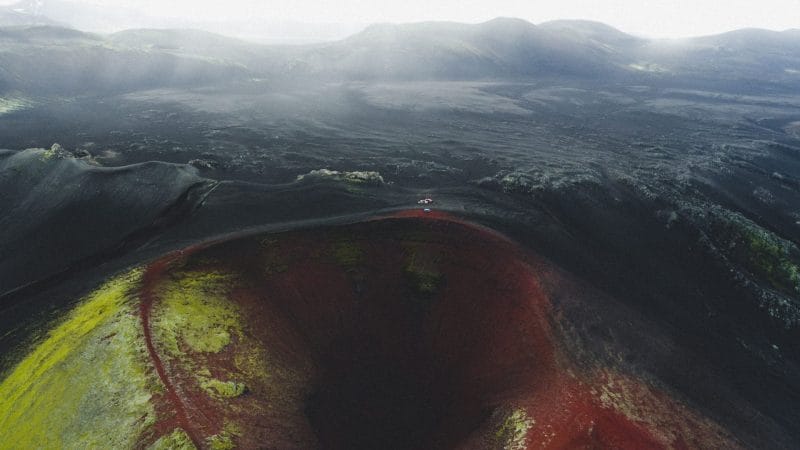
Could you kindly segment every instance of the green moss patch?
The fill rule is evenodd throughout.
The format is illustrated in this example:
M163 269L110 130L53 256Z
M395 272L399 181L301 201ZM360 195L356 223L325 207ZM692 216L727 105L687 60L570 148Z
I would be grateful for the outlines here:
M245 332L246 321L239 306L229 295L241 280L233 275L216 271L182 269L171 273L157 287L157 300L153 308L152 328L159 349L172 360L170 364L180 368L179 372L194 379L196 388L207 396L227 425L218 434L204 437L204 446L213 449L231 449L235 447L237 423L229 422L230 414L239 415L244 407L254 415L259 406L242 397L248 390L248 385L255 387L267 379L264 351L259 342L254 341L251 335ZM231 365L219 364L220 358L229 361ZM211 361L217 361L211 366L206 365Z
M138 270L112 280L84 299L10 372L0 385L0 449L38 448L133 448L141 435L156 421L150 393L160 385L149 365L137 310L138 303L131 293L138 285L141 274Z
M206 440L211 450L231 450L235 448L232 438L226 433L220 433L220 434L212 436Z
M229 422L225 424L222 432L207 439L207 443L212 450L230 450L236 448L233 437L236 436L241 436L241 430L235 425Z
M242 323L237 306L228 300L226 296L229 288L233 282L230 276L215 272L190 271L177 273L158 287L159 301L154 309L153 329L157 332L159 344L174 357L180 358L184 356L184 346L195 352L218 353L230 343L233 335L241 335Z
M196 450L196 447L183 429L177 427L171 434L160 437L155 443L148 447L148 450Z
M202 388L210 395L217 397L230 398L237 397L245 393L247 388L244 383L233 381L223 381L212 378L201 377L199 381Z

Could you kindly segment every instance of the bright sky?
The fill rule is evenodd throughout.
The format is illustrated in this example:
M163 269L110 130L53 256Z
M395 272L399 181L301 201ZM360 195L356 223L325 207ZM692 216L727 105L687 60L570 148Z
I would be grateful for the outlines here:
M629 33L655 37L678 37L717 33L745 27L755 27L779 30L800 27L800 0L550 0L546 1L526 0L236 0L214 1L190 0L70 0L109 6L121 6L142 10L153 16L168 16L196 20L220 20L258 18L273 21L360 23L387 22L409 22L429 20L446 20L464 22L481 22L498 16L519 17L535 23L556 19L587 19L601 21ZM0 4L13 3L17 0L0 0Z

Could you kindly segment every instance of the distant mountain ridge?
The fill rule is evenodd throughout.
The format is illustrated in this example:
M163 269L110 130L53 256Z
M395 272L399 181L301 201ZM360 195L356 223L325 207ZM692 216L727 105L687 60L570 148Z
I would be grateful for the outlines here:
M464 78L533 76L553 73L577 76L595 76L614 71L618 62L607 48L608 43L599 39L582 39L519 19L509 18L499 18L476 25L444 22L431 22L397 25L373 25L362 32L342 41L323 46L305 55L312 64L312 70L328 71L332 67L350 76L368 78Z
M631 36L602 23L586 21L554 21L536 25L520 19L500 18L482 23L429 22L406 24L376 24L343 40L315 45L267 46L196 30L137 29L106 35L84 33L62 27L42 26L0 28L2 47L0 54L0 89L63 91L101 88L120 91L161 86L213 83L259 78L295 80L452 80L529 79L539 77L574 77L595 80L670 83L682 82L767 84L800 88L800 29L781 32L747 29L711 36L677 40L652 40Z
M762 30L743 30L719 35L680 40L646 39L629 35L600 22L563 20L535 25L520 19L500 18L474 25L448 22L430 22L407 24L379 24L341 41L319 45L291 52L284 64L292 70L293 77L324 76L347 79L376 80L392 79L397 80L441 79L452 80L487 79L520 79L542 77L576 77L614 82L673 83L684 85L713 85L721 82L733 90L746 85L785 85L800 89L800 33L796 30L781 32Z
M134 47L114 44L112 40L101 35L86 33L67 28L47 26L0 28L0 94L8 92L19 92L34 95L70 95L84 93L100 93L123 92L168 86L187 86L218 83L245 78L248 72L237 63L225 61L217 61L201 55L184 55L142 46Z
M327 41L343 38L363 28L360 24L308 23L285 21L270 22L248 19L241 19L236 21L214 20L198 21L181 16L175 17L156 17L148 15L147 11L104 4L88 3L66 0L22 0L9 6L0 6L0 26L23 26L54 25L73 28L87 32L108 34L131 29L198 29L259 42L281 43L307 43Z

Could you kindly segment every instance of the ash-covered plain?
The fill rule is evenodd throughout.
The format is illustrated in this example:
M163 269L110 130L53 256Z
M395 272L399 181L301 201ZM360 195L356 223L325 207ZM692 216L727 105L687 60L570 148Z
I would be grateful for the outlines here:
M335 339L286 315L268 332L284 346L313 335L312 356L302 348L304 383L292 384L283 376L226 398L218 391L203 403L212 424L194 427L179 405L197 400L186 367L210 364L208 379L233 374L232 364L192 347L188 358L164 343L147 344L134 331L116 346L136 348L149 383L163 383L175 398L154 398L153 419L124 445L141 446L182 439L204 449L217 437L232 445L372 449L381 436L340 432L323 423L327 413L349 428L365 414L347 410L353 382L313 380L319 358L335 358L336 378L351 369L379 395L404 397L402 419L369 416L370 425L390 438L384 448L572 448L714 447L791 448L800 444L800 138L800 36L795 32L743 31L674 44L638 39L596 23L562 22L538 25L504 18L481 25L435 24L376 26L341 42L298 47L263 47L211 35L141 30L101 36L45 27L1 29L0 132L0 172L0 341L4 394L25 388L13 383L26 363L42 366L30 376L47 377L48 360L31 361L42 346L53 345L75 358L102 344L58 342L54 329L71 329L75 309L92 305L91 291L136 266L148 272L168 254L183 278L191 266L216 275L218 266L244 273L223 296L237 309L264 295L273 309L300 293L329 308L379 294L376 283L394 286L386 310L426 280L414 278L415 251L423 248L424 273L459 273L453 254L430 239L464 235L458 221L494 230L511 239L486 253L468 251L470 270L488 265L497 298L520 293L509 287L520 271L504 272L497 252L508 252L509 265L527 260L548 304L537 312L547 324L548 373L572 374L596 408L529 406L537 379L528 365L510 365L522 374L497 374L504 386L480 386L492 377L467 365L450 367L447 350L401 351L365 362L341 354ZM407 365L417 354L429 359L432 367L464 372L445 375L464 384L464 420L439 418L461 404L421 405L442 400L439 384L406 386L391 376L368 378L364 366L380 372L401 363L403 376L422 376L426 369ZM292 399L278 398L281 408L307 405L282 419L269 416L269 428L258 435L252 416L233 427L235 402L267 402L285 386ZM80 414L59 420L0 400L0 435L22 417L59 429L106 429ZM339 312L353 321L358 339L387 339L368 314L351 305ZM246 333L257 318L245 317L231 327L233 351L268 345ZM155 281L127 274L126 302L146 304ZM462 281L435 279L424 302L451 299ZM273 239L283 257L225 250ZM429 331L425 338L457 347L464 329ZM89 408L93 398L65 396L58 411ZM212 298L221 292L200 277L190 288ZM391 236L375 222L412 213L412 222L391 222ZM441 229L424 222L440 212L455 221ZM164 361L179 360L173 371L155 368L160 345ZM277 283L287 292L277 299L257 290ZM430 314L402 307L403 323ZM76 54L92 60L89 70L68 63ZM295 239L311 271L287 248ZM383 350L403 348L399 330ZM304 282L303 270L332 277ZM191 247L200 244L212 254L207 261ZM103 327L135 326L112 318ZM380 259L362 267L361 252ZM118 391L122 403L140 393ZM301 364L284 355L272 362ZM546 424L559 436L547 442ZM485 393L508 392L501 400Z

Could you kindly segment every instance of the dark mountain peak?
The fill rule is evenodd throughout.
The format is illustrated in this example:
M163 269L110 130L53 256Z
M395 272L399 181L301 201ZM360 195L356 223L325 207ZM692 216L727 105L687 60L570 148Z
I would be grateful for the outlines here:
M755 36L759 35L764 36L772 36L781 34L783 32L753 27L746 27L725 32L717 34L717 36Z
M626 35L623 32L605 23L591 20L573 19L564 19L560 20L554 20L541 23L538 27L549 29L566 29L585 32L598 33L621 34Z
M376 24L343 41L324 46L324 50L304 59L319 73L330 73L338 70L353 78L452 79L489 78L505 76L531 76L537 74L580 75L596 75L616 65L606 55L617 52L605 43L590 42L555 32L546 31L531 23L521 19L500 17L483 23L471 24L448 22L424 22L408 24Z
M356 34L352 38L372 38L384 36L408 36L422 34L427 34L431 36L446 34L464 36L476 32L483 34L488 33L517 34L521 32L528 32L536 30L535 25L522 19L499 17L483 23L471 24L443 21L431 21L399 24L391 23L381 23L370 25L361 32Z
M751 49L758 50L768 47L773 49L786 46L791 47L790 50L796 51L800 46L800 31L796 30L776 31L757 28L744 28L715 35L699 37L694 40L700 44L721 46L739 49Z
M523 19L510 17L498 17L476 25L482 28L501 28L499 27L523 30L528 30L538 28L534 24Z
M743 28L713 35L699 37L698 39L705 39L728 40L732 41L737 40L743 41L751 39L771 39L780 38L781 36L785 36L789 33L758 28Z
M605 23L587 20L555 20L540 24L539 27L544 30L559 33L565 36L571 35L575 38L585 39L589 39L606 43L631 43L644 41L641 39L623 32Z
M503 41L519 41L535 39L540 33L536 25L521 19L513 18L499 17L489 21L472 26L472 28L480 37Z
M425 22L403 23L378 23L370 25L361 32L354 35L353 37L372 37L386 35L407 35L440 31L449 31L464 30L468 29L471 25L461 23L441 21L427 21Z
M370 47L381 46L390 46L394 48L410 48L420 46L428 48L440 47L448 52L455 50L461 51L468 47L475 49L486 46L503 45L515 45L536 40L540 34L535 25L521 19L505 18L497 18L486 22L475 24L469 24L453 22L435 21L400 24L383 23L371 25L361 32L343 41L344 43Z

